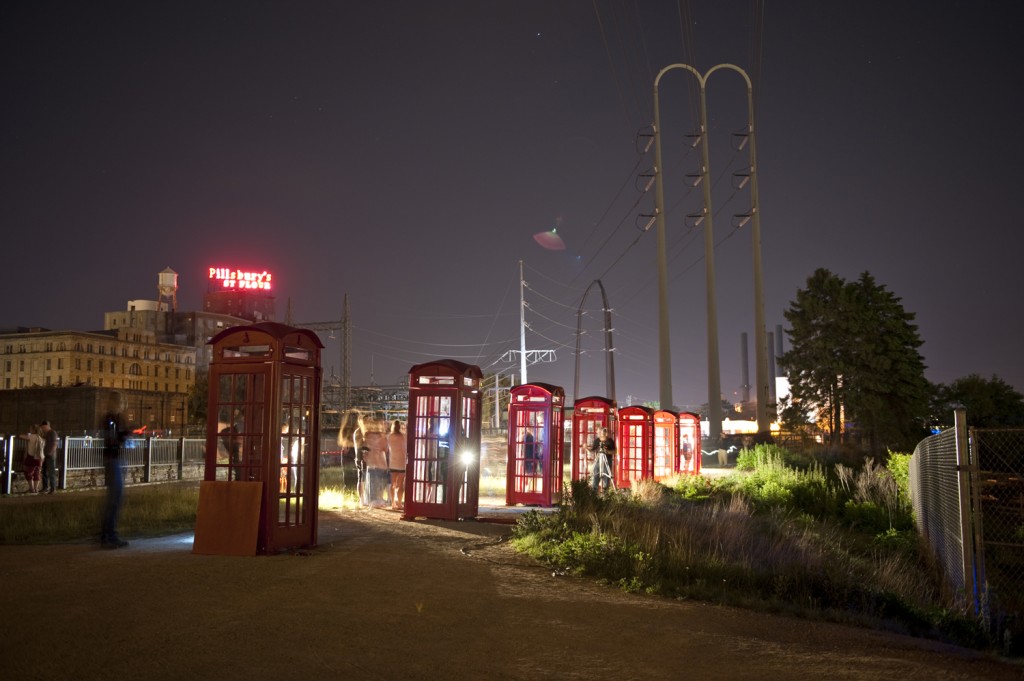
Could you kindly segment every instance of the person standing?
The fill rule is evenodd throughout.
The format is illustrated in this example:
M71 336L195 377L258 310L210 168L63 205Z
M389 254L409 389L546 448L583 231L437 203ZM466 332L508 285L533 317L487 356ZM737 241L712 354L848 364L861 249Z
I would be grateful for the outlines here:
M58 439L57 434L50 425L48 421L46 419L40 423L40 433L44 442L44 457L42 465L42 488L40 493L44 493L53 494L56 490L57 479L56 472L56 459L58 444Z
M591 487L596 493L601 487L606 492L614 486L613 466L616 447L615 443L607 427L601 427L589 448L594 457L591 473Z
M121 394L113 391L108 398L108 409L100 423L100 429L104 444L103 456L105 480L107 491L102 520L101 543L102 548L114 549L126 547L129 543L119 537L117 529L121 505L123 500L123 473L121 455L122 446L130 431L124 423L122 415L123 406Z
M391 506L392 510L403 510L407 459L407 437L402 431L402 423L398 420L394 420L387 438L388 458L390 473L391 490L390 494Z
M33 426L29 432L16 436L20 439L25 440L27 444L23 459L23 472L29 487L29 493L35 493L39 492L40 474L44 457L44 441L37 431L37 427Z

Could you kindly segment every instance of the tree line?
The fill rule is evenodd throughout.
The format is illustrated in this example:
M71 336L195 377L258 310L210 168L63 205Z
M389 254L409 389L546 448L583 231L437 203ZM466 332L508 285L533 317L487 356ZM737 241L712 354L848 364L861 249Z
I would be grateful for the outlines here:
M904 309L901 299L864 271L856 281L847 281L825 269L817 269L784 312L791 349L778 360L790 383L790 396L781 400L783 429L793 432L818 430L830 445L856 441L872 452L910 449L933 428L951 426L954 407L966 408L970 426L1001 427L1024 426L1024 396L994 374L989 380L974 373L946 385L929 383L924 374L926 367L920 349L923 344L914 321L916 316Z

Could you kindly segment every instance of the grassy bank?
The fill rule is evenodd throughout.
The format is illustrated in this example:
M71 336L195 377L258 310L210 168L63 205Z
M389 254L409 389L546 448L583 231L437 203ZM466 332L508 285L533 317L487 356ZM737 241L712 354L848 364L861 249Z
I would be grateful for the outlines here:
M98 538L105 493L103 489L62 493L19 500L13 499L0 504L0 544L41 544L80 541L91 541ZM194 530L199 490L198 482L183 482L131 487L126 490L119 527L121 534L128 537L156 536Z
M585 484L575 483L560 511L553 515L527 514L516 528L515 546L562 572L591 576L630 591L639 591L680 599L698 599L808 617L868 625L980 647L988 644L981 626L955 609L944 596L936 570L914 534L908 497L897 475L869 460L857 469L796 460L790 453L768 446L742 454L738 473L720 478L685 477L666 485L644 482L635 489L597 497ZM904 460L896 455L894 468L898 471Z

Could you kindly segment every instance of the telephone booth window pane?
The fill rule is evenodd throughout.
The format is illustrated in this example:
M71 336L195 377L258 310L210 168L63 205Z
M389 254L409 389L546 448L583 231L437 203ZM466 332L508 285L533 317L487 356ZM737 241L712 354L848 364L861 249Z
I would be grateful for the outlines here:
M644 424L629 423L626 429L626 441L622 461L624 481L628 484L641 479L645 440L644 435Z
M417 396L416 420L412 426L414 434L414 446L410 455L412 459L412 482L413 500L418 503L440 504L446 501L445 497L451 444L451 396Z
M675 456L675 437L676 423L655 423L654 434L655 438L654 445L654 476L658 479L670 476L675 472L673 468Z
M513 490L518 493L543 493L545 489L544 462L547 456L546 447L546 435L545 412L540 410L520 410L515 412L516 417L514 450L515 464L513 468Z

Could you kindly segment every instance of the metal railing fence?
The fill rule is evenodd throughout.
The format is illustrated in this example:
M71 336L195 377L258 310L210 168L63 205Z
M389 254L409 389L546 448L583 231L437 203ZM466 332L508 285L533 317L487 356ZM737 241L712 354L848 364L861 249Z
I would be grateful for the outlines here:
M153 468L176 469L175 479L201 478L203 465L205 461L205 438L173 438L141 437L128 439L121 449L121 459L125 469L137 469L138 475L127 477L126 481L133 479L143 482L153 482ZM103 469L103 439L88 436L70 437L58 438L57 461L58 488L66 490L69 486L69 474L85 471ZM27 443L16 436L3 436L2 441L2 469L0 477L0 494L11 494L14 490L15 482L22 472L22 463ZM197 468L198 475L185 472Z

